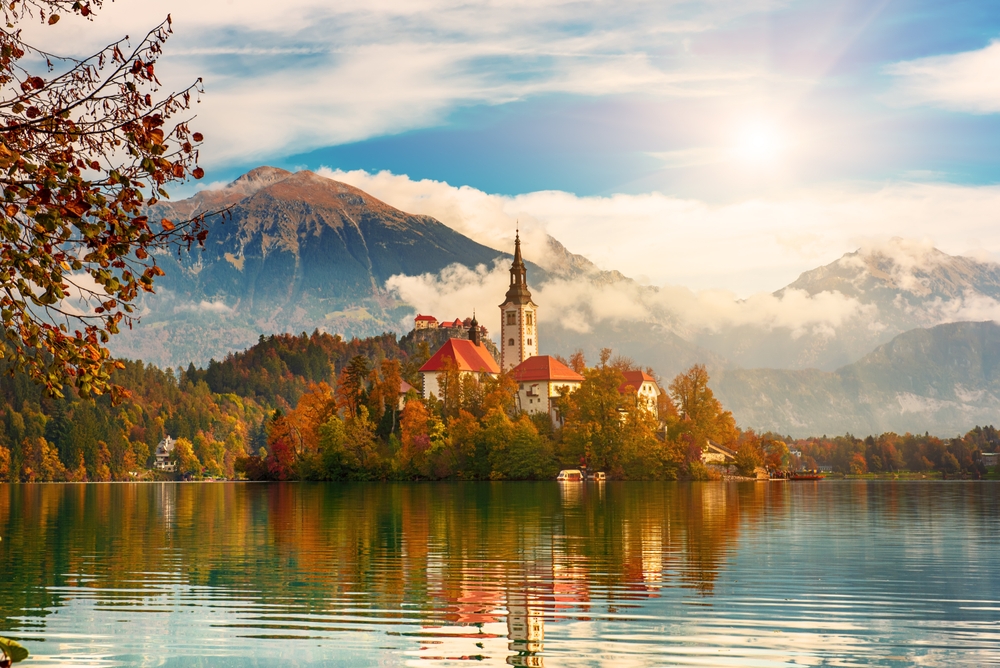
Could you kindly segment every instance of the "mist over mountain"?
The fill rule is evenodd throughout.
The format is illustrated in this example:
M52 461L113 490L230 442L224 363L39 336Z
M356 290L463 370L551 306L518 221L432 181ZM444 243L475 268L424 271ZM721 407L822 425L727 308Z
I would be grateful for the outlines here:
M773 294L782 301L797 293L811 297L839 295L838 304L846 312L839 322L817 327L761 327L753 324L708 330L699 339L701 344L743 367L812 368L831 370L852 362L902 332L948 322L971 321L1000 318L1000 265L961 256L951 256L923 243L893 238L887 243L846 254L834 262L804 273L794 282Z
M189 200L158 207L156 214L182 219L231 205L228 216L209 218L209 235L204 248L181 256L163 254L156 259L167 274L158 282L157 294L143 299L141 325L114 340L115 354L167 365L201 364L256 342L260 334L320 330L363 336L399 329L412 310L389 294L384 286L390 275L433 273L455 263L474 265L489 263L504 255L457 233L430 217L406 214L350 186L305 171L294 173L263 166L241 177L224 189L200 192Z
M717 396L734 414L740 424L799 437L850 432L859 436L889 431L919 433L927 431L938 436L954 436L976 425L995 424L1000 413L1000 325L990 321L942 324L928 329L915 329L898 336L857 361L835 371L763 369L731 369L720 372L711 380Z
M927 245L900 239L847 254L836 261L805 273L780 291L738 299L730 293L641 285L617 271L606 271L535 229L524 246L530 288L540 308L539 335L542 353L567 355L580 348L592 362L605 346L653 370L665 380L696 363L707 364L719 393L740 424L795 434L921 430L949 434L988 419L995 400L990 360L997 343L994 324L937 325L1000 319L1000 265L945 254ZM210 219L206 248L189 254L157 256L166 273L157 284L157 294L142 298L140 324L112 340L114 354L166 366L201 365L252 345L264 334L318 330L350 337L409 331L417 310L446 320L478 313L480 322L497 335L497 308L508 282L509 254L474 241L430 217L407 214L351 186L314 174L261 166L221 189L203 191L189 199L157 207L155 214L182 219L230 206L228 217ZM948 374L966 368L973 370L966 381Z

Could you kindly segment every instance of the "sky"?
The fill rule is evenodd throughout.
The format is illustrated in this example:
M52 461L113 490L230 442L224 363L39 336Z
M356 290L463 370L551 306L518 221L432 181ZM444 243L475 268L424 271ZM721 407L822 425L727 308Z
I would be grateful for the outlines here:
M394 0L284 0L119 0L103 7L93 22L68 18L51 27L28 25L28 40L61 53L86 54L121 34L139 35L170 12L175 29L157 69L165 86L176 88L203 76L205 89L192 125L207 136L201 157L208 186L222 184L261 164L319 171L346 180L407 211L438 214L442 221L494 246L509 244L516 220L529 230L544 231L605 269L617 269L643 283L729 290L740 297L778 289L802 273L865 245L902 237L958 253L1000 258L1000 3L914 0L734 0L625 2Z

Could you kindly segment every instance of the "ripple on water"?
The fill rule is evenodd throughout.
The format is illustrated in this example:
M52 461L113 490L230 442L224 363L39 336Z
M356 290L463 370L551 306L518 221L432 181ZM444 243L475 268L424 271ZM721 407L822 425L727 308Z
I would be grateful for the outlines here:
M996 487L972 483L826 483L815 485L610 483L568 495L550 483L406 485L87 485L83 493L60 485L0 487L3 633L29 645L35 665L380 665L659 666L809 666L983 665L1000 663L1000 595Z

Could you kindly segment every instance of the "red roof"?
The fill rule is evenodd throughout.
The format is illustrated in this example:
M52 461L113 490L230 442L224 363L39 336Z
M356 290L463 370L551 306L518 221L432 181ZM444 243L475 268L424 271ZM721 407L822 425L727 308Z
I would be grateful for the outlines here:
M551 356L546 355L530 357L512 369L510 373L513 379L518 382L541 381L561 381L582 382L585 378Z
M442 370L444 358L452 358L457 362L459 371L470 372L485 372L495 374L500 374L499 366L487 349L482 344L478 345L467 339L450 338L420 369L421 372L434 372Z
M401 380L400 385L399 394L404 395L414 387L404 380Z
M418 314L415 319L415 321L437 322L437 320L434 316Z
M619 392L623 394L630 385L634 390L638 391L644 382L651 382L655 384L655 379L651 376L643 371L625 371L623 374L625 378L625 382L619 387Z

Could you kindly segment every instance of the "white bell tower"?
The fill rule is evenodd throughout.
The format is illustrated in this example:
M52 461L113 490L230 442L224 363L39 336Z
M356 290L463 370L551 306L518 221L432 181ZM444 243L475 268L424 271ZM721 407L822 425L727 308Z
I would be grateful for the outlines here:
M515 240L515 250L513 263L510 269L511 278L505 301L500 307L501 312L500 345L502 371L508 371L530 357L538 356L537 313L538 306L533 303L526 282L526 269L521 255L519 231Z

